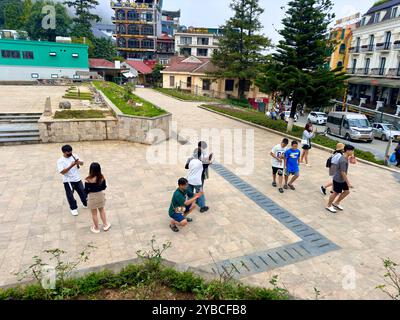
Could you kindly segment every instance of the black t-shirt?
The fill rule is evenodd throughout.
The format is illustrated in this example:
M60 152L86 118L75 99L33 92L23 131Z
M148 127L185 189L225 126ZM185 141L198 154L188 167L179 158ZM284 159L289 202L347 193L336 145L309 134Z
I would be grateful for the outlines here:
M100 184L94 183L85 182L85 190L86 194L93 193L95 193L103 191L107 188L106 182L104 179Z

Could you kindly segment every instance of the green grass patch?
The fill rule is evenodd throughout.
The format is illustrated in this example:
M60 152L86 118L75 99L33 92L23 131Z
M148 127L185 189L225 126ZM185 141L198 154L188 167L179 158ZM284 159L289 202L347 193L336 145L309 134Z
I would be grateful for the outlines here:
M161 115L166 114L166 111L139 97L132 93L129 94L129 99L137 103L140 103L144 106L138 107L134 107L125 99L125 95L124 88L112 82L94 81L93 84L97 89L102 91L122 113L128 115L148 117L156 117Z
M287 124L282 120L273 120L267 117L262 113L252 110L240 110L236 109L210 105L205 107L209 109L247 121L258 125L278 131L286 135ZM333 149L335 149L336 145L339 142L326 136L319 135L313 138L313 143L316 144ZM360 150L356 148L355 153L357 158L369 161L380 165L384 165L384 161L376 159L374 155L370 152ZM305 128L294 125L293 127L293 131L289 133L291 135L301 139L304 129Z
M202 96L193 94L181 90L164 88L155 88L155 90L159 92L170 96L174 98L176 98L187 101L212 102L218 102L221 100L213 98L204 96Z
M104 299L103 290L113 291L113 298L127 298L126 293L130 292L132 297L150 300L159 296L159 292L167 287L172 294L171 300L183 295L192 299L211 300L286 300L290 297L287 291L278 287L268 288L262 288L245 285L235 281L207 281L191 272L181 272L171 268L149 262L138 265L131 265L126 267L118 273L107 271L92 273L80 278L67 280L60 290L59 283L56 284L56 289L51 291L45 290L38 284L6 289L0 289L0 300L51 300L64 299L68 300L77 299Z
M103 112L98 110L63 110L61 111L56 111L54 117L54 119L96 119L105 118L105 116Z

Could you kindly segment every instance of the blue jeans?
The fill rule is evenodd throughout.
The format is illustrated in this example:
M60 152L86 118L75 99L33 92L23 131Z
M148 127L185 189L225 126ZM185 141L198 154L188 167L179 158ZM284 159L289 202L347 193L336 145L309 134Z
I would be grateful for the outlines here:
M202 191L203 187L200 185L194 186L189 184L188 189L190 192L194 193L196 192L197 193L201 191ZM206 203L205 197L203 194L196 202L199 207L201 208L205 207L205 201ZM195 189L195 192L194 191Z

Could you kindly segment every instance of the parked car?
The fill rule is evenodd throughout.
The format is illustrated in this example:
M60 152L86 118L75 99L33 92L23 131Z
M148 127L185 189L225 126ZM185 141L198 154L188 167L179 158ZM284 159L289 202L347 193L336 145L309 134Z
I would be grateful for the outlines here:
M327 118L328 118L326 113L320 112L311 112L308 116L307 120L312 123L314 124L321 125L325 125L327 122Z
M400 142L400 128L395 125L388 123L375 123L371 126L373 126L373 130L374 138L378 138L384 141L388 141L390 137L391 138L395 141Z
M373 129L368 119L365 115L357 113L343 112L330 112L328 115L327 124L327 128L326 132L331 135L338 136L344 138L349 141L354 140L366 141L370 143L372 142L374 138Z
M280 118L286 122L290 121L289 120L291 111L285 111L280 114ZM297 122L299 118L299 117L298 113L296 113L294 118L294 122Z

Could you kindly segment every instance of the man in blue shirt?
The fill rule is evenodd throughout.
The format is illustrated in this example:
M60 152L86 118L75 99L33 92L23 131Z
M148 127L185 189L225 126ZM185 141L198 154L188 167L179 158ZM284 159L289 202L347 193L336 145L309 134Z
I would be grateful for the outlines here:
M300 160L301 152L298 148L298 142L296 141L292 141L292 147L285 152L285 184L284 189L286 189L290 188L291 190L295 190L295 188L293 184L299 177L299 164ZM288 184L288 180L290 175L294 175L293 176L289 183Z

